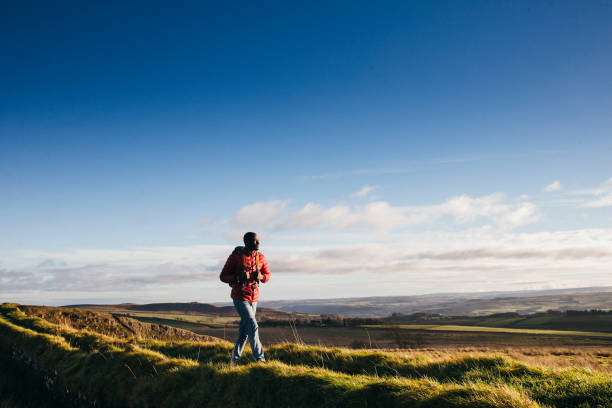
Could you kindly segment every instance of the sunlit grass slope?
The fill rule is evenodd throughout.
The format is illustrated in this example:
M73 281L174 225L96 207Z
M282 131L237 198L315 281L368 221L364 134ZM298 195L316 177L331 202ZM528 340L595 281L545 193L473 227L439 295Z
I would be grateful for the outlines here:
M89 331L62 327L37 317L28 316L15 304L2 304L0 308L0 341L3 347L14 350L21 360L28 362L44 375L51 390L66 390L84 404L106 407L286 407L316 406L419 407L609 407L612 400L612 380L609 375L577 369L556 370L533 367L497 356L433 359L425 355L409 358L397 353L365 351L286 344L266 348L268 364L245 363L235 367L228 364L232 344L221 341L195 342L170 342L136 337L120 339Z

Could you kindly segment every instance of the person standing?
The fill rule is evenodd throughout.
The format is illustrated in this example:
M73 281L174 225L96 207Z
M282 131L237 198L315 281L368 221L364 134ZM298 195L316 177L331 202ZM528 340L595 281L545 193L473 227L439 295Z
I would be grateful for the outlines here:
M258 327L255 314L259 297L259 284L268 282L270 278L270 271L266 259L263 254L259 252L259 240L257 234L253 232L248 232L243 235L244 247L240 246L235 248L228 258L220 274L220 280L232 286L231 297L241 320L237 337L230 361L234 363L241 359L244 347L249 339L254 361L259 362L266 362L263 347L259 338Z

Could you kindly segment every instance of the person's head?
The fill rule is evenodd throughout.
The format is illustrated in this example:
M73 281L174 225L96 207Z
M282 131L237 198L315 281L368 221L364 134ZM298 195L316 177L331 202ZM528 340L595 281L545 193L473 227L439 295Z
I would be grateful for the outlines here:
M249 251L255 251L259 249L259 240L257 234L254 232L248 232L244 234L243 239L245 245L245 249Z

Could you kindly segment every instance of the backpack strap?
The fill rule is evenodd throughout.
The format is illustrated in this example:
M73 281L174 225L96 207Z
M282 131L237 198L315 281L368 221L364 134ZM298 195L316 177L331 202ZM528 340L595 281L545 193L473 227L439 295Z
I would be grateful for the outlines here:
M242 268L241 273L248 270L250 274L254 273L259 274L260 270L260 261L259 252L255 252L255 265L253 266L247 267L247 259L251 257L247 255L241 250ZM241 288L248 286L259 286L259 281L255 280L255 282L242 282Z
M256 252L255 259L255 272L257 275L255 276L259 275L260 271L260 261L259 252ZM259 287L259 281L256 277L255 282L255 286Z

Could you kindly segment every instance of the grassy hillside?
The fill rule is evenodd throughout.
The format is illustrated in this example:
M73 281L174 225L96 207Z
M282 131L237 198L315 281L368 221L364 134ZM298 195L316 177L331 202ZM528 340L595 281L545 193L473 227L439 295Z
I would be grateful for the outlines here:
M85 329L118 338L128 338L136 336L146 338L165 340L189 340L200 341L213 340L208 336L199 335L190 331L161 324L147 324L125 316L115 314L57 307L27 306L19 306L28 315L42 318L61 327L65 327L77 329Z
M200 341L162 341L137 336L120 338L82 329L63 327L39 317L27 315L18 304L2 304L0 308L0 345L11 352L12 361L22 363L41 377L49 393L67 398L76 406L129 407L202 407L321 406L444 407L606 407L612 399L612 379L607 374L578 369L556 370L530 366L496 355L438 359L426 356L408 357L400 353L379 352L285 344L267 347L268 364L245 363L235 367L228 364L231 344L220 340Z

